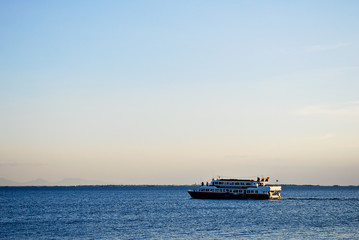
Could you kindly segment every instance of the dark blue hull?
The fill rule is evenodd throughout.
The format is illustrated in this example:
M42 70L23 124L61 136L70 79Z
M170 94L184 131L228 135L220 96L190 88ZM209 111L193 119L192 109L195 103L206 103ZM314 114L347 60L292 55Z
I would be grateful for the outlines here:
M199 199L270 199L269 195L263 194L242 194L222 193L212 193L204 192L188 191L188 192L192 198Z

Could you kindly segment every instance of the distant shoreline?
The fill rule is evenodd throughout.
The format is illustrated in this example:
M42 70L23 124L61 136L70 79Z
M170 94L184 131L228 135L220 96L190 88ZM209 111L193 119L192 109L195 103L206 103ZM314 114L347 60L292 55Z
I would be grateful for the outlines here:
M47 188L51 188L62 187L60 188L69 187L102 187L106 188L115 187L190 187L199 186L197 185L175 185L177 184L171 185L166 185L158 184L160 185L146 184L110 184L98 185L94 184L96 185L26 185L6 186L7 185L0 186L0 188L33 188L38 187ZM281 186L288 187L359 187L359 185L318 185L302 184L304 185L298 184L280 184ZM272 185L276 185L278 184L274 184Z

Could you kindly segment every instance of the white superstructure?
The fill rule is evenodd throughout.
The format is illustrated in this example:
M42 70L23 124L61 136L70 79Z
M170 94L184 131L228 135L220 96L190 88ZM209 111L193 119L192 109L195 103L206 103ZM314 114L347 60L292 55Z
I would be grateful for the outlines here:
M188 191L190 195L194 198L216 198L245 199L251 198L254 199L280 199L281 186L273 186L267 185L269 178L262 178L258 177L257 180L249 179L231 179L222 178L212 179L210 183L205 184L202 182L201 186L196 189L190 190Z

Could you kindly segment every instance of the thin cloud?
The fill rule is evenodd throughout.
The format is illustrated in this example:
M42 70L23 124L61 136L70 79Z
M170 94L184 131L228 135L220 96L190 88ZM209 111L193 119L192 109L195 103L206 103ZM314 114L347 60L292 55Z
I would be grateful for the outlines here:
M327 134L318 138L321 140L324 140L329 139L334 137L334 135L330 133Z
M31 166L40 166L44 165L43 163L29 162L17 162L2 160L4 161L0 161L0 167L21 167L26 166L24 167Z
M19 164L15 162L7 162L3 161L5 162L0 162L0 167L14 167L19 166Z
M321 115L342 116L359 116L359 101L356 101L352 102L347 102L331 104L321 105L316 105L308 106L296 112L296 115L304 116L311 115Z
M345 47L349 45L349 43L340 43L338 44L326 44L314 45L307 48L307 51L312 52L326 51L340 48Z

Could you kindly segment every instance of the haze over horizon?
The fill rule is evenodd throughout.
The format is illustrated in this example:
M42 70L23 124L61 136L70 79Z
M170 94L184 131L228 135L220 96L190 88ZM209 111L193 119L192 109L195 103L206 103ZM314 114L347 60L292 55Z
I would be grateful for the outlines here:
M91 179L114 184L192 184L210 180L213 176L249 177L262 176L280 180L284 184L359 185L359 14L359 1L304 1L298 2L276 1L110 1L18 1L0 2L0 177L19 182L31 181L40 178L54 183L65 178Z

